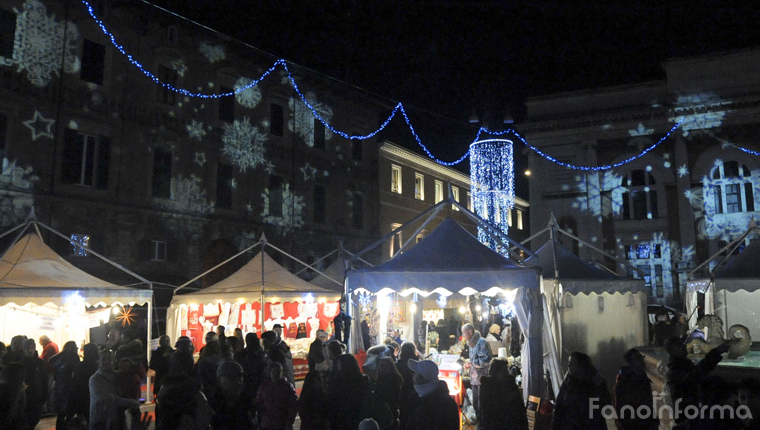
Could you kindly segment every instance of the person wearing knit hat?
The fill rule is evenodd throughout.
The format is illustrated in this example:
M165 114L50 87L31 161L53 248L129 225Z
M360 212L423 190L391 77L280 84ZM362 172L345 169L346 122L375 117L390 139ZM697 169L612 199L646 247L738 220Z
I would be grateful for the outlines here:
M221 364L217 369L217 375L218 385L208 402L216 414L212 419L212 428L217 429L225 428L244 430L252 430L256 428L254 420L256 413L254 398L244 388L244 371L241 365L233 361L229 361Z
M419 396L419 403L405 428L409 430L458 430L460 426L458 406L449 393L448 384L438 378L439 371L438 366L431 360L414 360L410 359L407 364L414 373L413 380L415 390Z

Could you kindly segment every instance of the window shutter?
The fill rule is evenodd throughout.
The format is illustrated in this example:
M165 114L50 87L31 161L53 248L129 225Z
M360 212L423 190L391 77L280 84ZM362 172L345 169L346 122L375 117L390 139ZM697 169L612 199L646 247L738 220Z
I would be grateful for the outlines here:
M96 176L96 187L99 189L107 189L108 185L110 170L111 144L111 140L109 137L101 136L99 138L98 158L98 162Z
M83 149L83 136L75 130L70 129L66 129L64 135L64 142L62 166L62 175L61 179L62 183L71 184L76 184L81 182L81 176Z

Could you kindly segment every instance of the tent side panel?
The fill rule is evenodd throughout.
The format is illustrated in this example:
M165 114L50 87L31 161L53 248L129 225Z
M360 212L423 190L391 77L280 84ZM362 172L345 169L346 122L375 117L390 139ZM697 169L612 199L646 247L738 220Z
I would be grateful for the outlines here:
M760 294L757 292L750 292L743 290L739 290L735 292L722 291L717 296L718 300L724 301L721 303L716 303L716 308L721 307L725 308L724 329L726 336L728 336L728 328L735 324L740 324L746 326L749 330L753 340L760 340L760 316L758 312L760 308Z

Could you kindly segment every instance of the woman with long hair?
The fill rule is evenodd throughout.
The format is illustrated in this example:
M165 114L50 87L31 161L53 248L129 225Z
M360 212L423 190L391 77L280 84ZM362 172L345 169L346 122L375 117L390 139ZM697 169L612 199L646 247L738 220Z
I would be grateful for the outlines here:
M61 429L66 428L69 396L72 386L73 373L80 361L78 354L78 349L75 341L69 341L64 344L62 351L51 358L49 364L55 371L54 375L55 383L53 394L53 409L57 414L56 427Z

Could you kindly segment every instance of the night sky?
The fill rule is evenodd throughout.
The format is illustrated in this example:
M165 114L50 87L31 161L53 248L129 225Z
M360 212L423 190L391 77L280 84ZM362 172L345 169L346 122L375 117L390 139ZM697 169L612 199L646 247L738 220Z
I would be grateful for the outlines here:
M524 1L366 0L243 1L224 0L208 1L160 0L155 3L285 59L357 86L392 102L403 102L424 143L440 158L450 160L463 155L481 124L500 129L508 105L519 123L525 116L523 101L530 96L663 79L662 62L668 58L693 56L760 46L760 3L751 1L683 0L638 1L622 0L564 2L537 0ZM402 121L396 122L386 137L409 146L415 144ZM474 126L466 122L475 106L483 123Z

